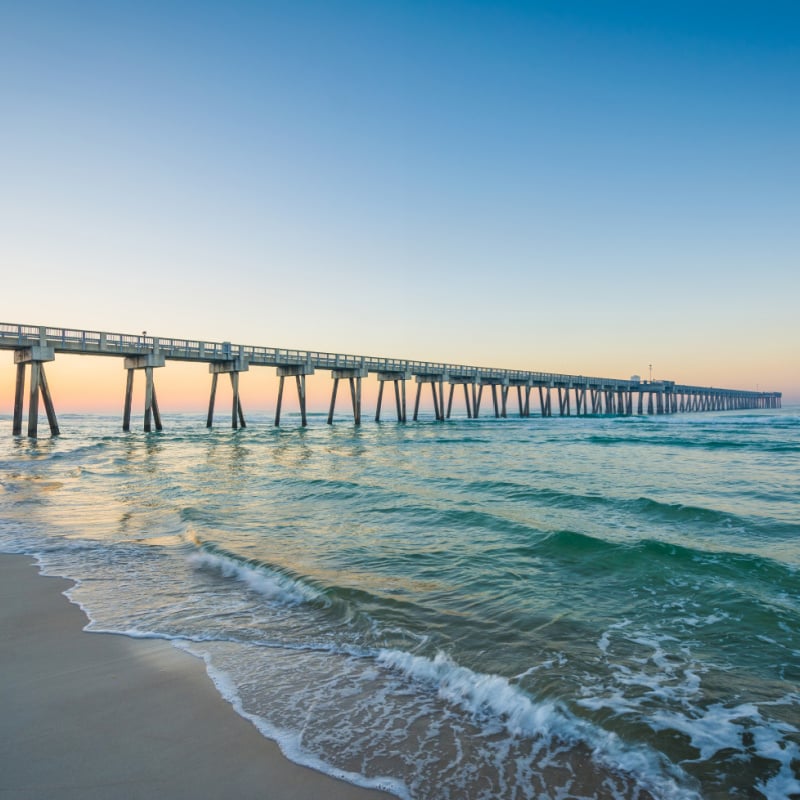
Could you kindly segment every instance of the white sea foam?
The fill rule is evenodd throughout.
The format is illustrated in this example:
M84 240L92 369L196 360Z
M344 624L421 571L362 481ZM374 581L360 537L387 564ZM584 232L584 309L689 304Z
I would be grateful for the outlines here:
M745 718L754 718L759 716L757 705L747 703L731 708L718 704L710 706L700 716L690 717L683 713L661 710L652 713L650 719L652 727L657 730L672 729L687 734L693 747L699 751L701 760L709 760L719 751L728 748L741 749L743 726L738 720Z
M549 734L557 727L561 717L552 703L533 703L522 691L511 685L507 679L500 676L477 673L452 661L446 654L439 653L432 659L394 650L381 650L378 656L378 663L398 670L410 677L436 686L439 697L474 714L494 714L502 717L506 728L514 735L534 735L542 733Z
M633 776L656 797L688 800L699 796L687 787L688 782L681 770L666 762L659 754L645 747L629 747L614 733L604 730L576 717L564 708L551 702L536 702L502 676L479 673L455 663L449 656L440 652L433 659L395 650L380 650L377 659L379 664L395 670L435 690L439 698L470 713L479 720L500 720L505 729L514 737L557 739L570 744L582 742L591 749L593 757L610 769Z
M232 577L244 583L251 589L261 594L274 602L284 605L296 605L316 599L321 595L318 591L302 582L263 567L243 563L223 555L202 550L189 556L190 563L198 569L209 569L217 571L225 577Z
M778 762L780 766L779 771L772 777L765 781L757 781L756 788L763 792L769 800L788 800L800 794L800 778L793 767L800 759L800 748L782 738L781 734L785 733L796 732L797 728L787 724L777 725L761 725L754 730L754 744L759 755Z
M730 615L725 613L713 613L701 618L695 615L692 615L677 619L677 621L695 628L709 626L730 619Z
M355 785L385 791L395 795L403 800L412 800L407 788L403 782L397 779L385 776L369 778L359 773L337 768L308 752L302 745L301 730L280 728L258 715L248 712L244 707L235 683L226 672L215 667L208 653L186 642L175 641L174 646L204 661L207 673L223 698L230 703L236 713L252 722L262 735L276 742L284 756L294 762Z
M604 654L607 653L610 642L610 638L613 631L624 628L630 625L630 620L625 619L610 626L606 631L605 630L598 641L597 646Z
M701 760L707 761L723 750L745 751L744 734L749 733L752 738L752 748L759 757L778 762L779 766L778 772L771 778L757 783L757 787L770 800L787 800L800 792L800 782L793 769L793 764L800 760L800 748L788 739L785 735L797 733L799 729L787 723L765 720L757 705L752 703L745 703L734 707L727 707L721 704L712 705L698 716L692 717L674 712L658 711L651 716L650 723L655 730L672 729L683 732L699 752Z

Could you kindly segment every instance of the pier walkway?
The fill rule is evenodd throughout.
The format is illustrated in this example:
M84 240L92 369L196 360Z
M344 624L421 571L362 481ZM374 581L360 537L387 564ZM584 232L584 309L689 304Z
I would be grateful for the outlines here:
M423 385L430 386L436 420L450 419L456 387L463 391L467 418L479 417L484 388L490 391L494 417L507 417L510 393L515 398L520 417L531 417L531 393L538 402L539 415L547 417L554 415L606 415L659 414L781 407L781 393L683 385L665 380L654 382L517 370L268 347L50 327L0 323L0 349L13 351L17 367L12 435L22 435L26 372L30 371L27 436L37 437L40 396L53 436L59 432L55 408L43 366L61 353L122 358L127 377L123 416L123 430L130 430L134 373L145 373L144 431L163 429L152 372L170 360L207 363L212 378L206 426L212 427L218 376L228 373L233 391L231 425L235 429L246 425L239 394L239 375L253 367L274 367L280 380L274 424L279 426L285 378L295 378L303 426L307 425L306 400L306 377L318 370L328 370L333 380L327 423L332 423L340 380L348 381L354 422L361 424L361 383L371 374L380 382L374 420L380 420L385 382L392 382L397 420L407 422L406 382L413 379L417 385L412 419L417 421ZM445 405L445 385L449 394Z

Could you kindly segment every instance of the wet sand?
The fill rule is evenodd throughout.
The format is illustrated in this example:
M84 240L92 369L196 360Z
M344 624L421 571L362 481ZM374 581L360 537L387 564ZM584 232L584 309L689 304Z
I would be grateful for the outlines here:
M162 641L133 640L123 636L83 632L87 617L61 594L72 584L64 579L40 577L32 558L0 554L0 798L35 800L56 797L66 800L104 798L270 798L276 800L387 800L391 795L358 787L289 762L274 743L265 738L222 699L206 673L202 662Z

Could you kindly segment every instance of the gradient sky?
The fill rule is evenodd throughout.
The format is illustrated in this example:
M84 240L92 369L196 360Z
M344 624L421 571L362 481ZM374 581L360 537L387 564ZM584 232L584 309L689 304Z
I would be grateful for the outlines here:
M800 9L796 2L569 2L99 2L0 2L0 321L151 334L619 377L636 373L704 385L783 390L787 401L800 402ZM91 383L94 405L121 406L122 369L118 362L67 359L48 370L59 407L90 407L76 399ZM172 401L187 403L209 376L169 365ZM11 410L13 368L9 352L0 366L0 412Z

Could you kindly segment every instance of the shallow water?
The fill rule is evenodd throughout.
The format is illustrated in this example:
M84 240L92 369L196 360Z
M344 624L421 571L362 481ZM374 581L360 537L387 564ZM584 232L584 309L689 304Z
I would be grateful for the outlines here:
M162 434L121 433L118 418L63 415L61 437L36 441L11 438L8 418L0 421L0 550L37 553L45 571L80 581L72 596L90 615L92 629L168 638L204 658L220 690L294 759L412 798L651 797L790 797L800 792L800 414L796 409L657 417L453 420L329 426L316 417L304 431L289 416L280 430L256 417L245 430L207 429L197 416L170 417Z

